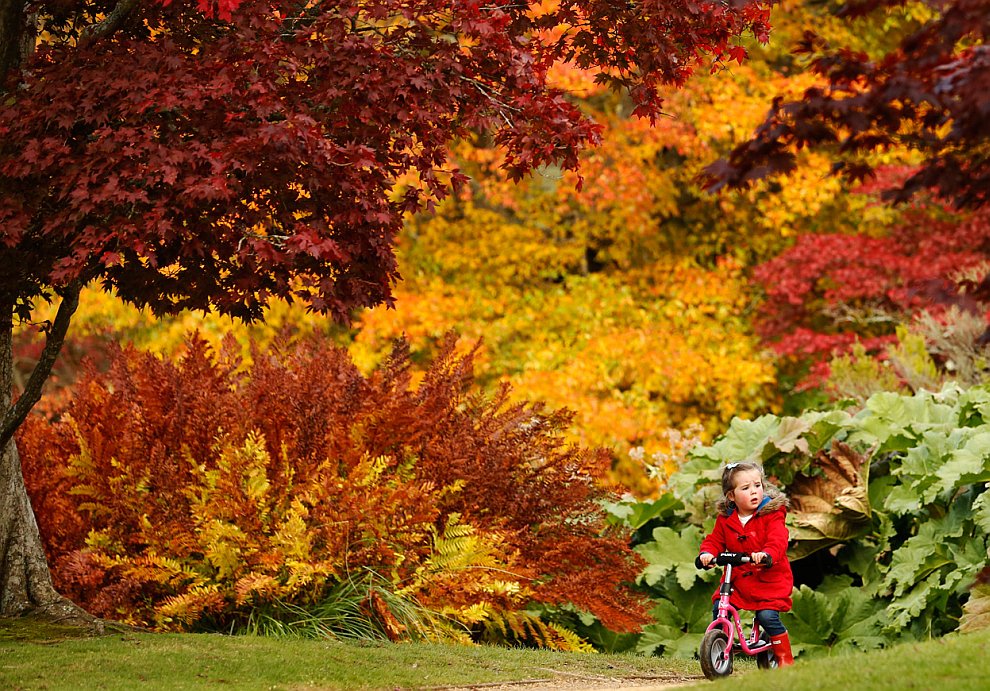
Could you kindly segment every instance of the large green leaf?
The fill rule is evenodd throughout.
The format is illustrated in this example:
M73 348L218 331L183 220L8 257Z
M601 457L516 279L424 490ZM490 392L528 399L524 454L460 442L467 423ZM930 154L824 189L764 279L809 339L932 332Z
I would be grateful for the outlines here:
M695 581L702 578L702 571L698 570L694 564L702 538L701 530L695 526L690 526L679 532L667 527L658 527L653 532L653 541L637 546L633 549L648 563L639 579L651 586L658 584L670 573L674 574L677 582L683 589L688 590L694 585Z
M698 633L686 633L676 640L667 645L664 652L665 656L686 659L690 659L695 658L698 652L704 632Z
M990 421L990 387L985 385L969 388L959 398L959 425L976 427Z
M878 648L890 642L881 632L881 626L885 602L881 599L872 597L865 589L850 586L829 601L833 609L832 618L832 626L834 633L832 649L851 647L862 649Z
M952 612L957 612L968 585L976 573L987 565L987 535L978 528L973 521L974 492L970 489L958 495L944 516L921 523L917 534L907 540L894 552L883 582L884 590L893 596L887 611L889 618L888 626L891 630L910 626L917 629L919 621L928 622L928 629L951 630L955 625Z
M828 649L830 638L833 632L827 596L818 594L803 584L800 589L793 593L793 605L791 611L782 614L782 621L786 627L793 643L797 649L812 652L816 649Z
M809 454L813 456L829 445L839 432L850 427L853 422L853 418L846 410L833 410L829 411L804 413L802 417L807 418L811 425L811 429L804 435L809 447Z
M943 546L944 536L939 532L938 527L934 522L926 522L920 526L918 535L911 538L895 551L884 581L884 588L898 598L906 591L925 578L933 571L952 563Z
M885 500L884 505L885 509L897 515L911 514L920 512L922 508L922 498L918 491L910 485L897 485L892 487Z
M965 442L966 429L929 431L923 434L918 443L907 451L898 467L893 470L894 475L899 478L902 486L917 496L918 503L922 506L933 501L938 492L936 470L951 458L952 452Z
M637 643L635 647L635 653L642 655L654 655L658 656L662 655L666 647L673 644L680 636L673 627L669 627L656 625L648 625L640 635Z
M684 509L684 505L671 494L665 494L653 501L647 501L643 502L633 501L603 502L602 505L606 512L609 523L625 525L635 530L652 520L657 519L670 519Z
M990 426L985 425L978 428L958 428L946 431L931 430L925 433L916 445L907 451L898 467L892 471L900 483L891 489L884 503L886 509L900 515L915 513L943 497L950 496L963 486L990 481Z
M887 609L887 617L886 630L891 631L907 629L911 624L926 608L930 599L933 595L933 587L938 588L938 575L936 574L928 581L921 582L912 588L901 597L892 602Z
M882 392L875 394L868 399L864 408L856 417L858 430L852 433L847 441L854 444L878 445L877 452L904 451L914 446L925 432L937 430L947 431L957 425L958 413L955 407L958 397L958 390L948 386L941 394L932 394L923 390L912 397L890 392Z
M869 397L863 411L856 416L858 430L851 435L853 443L863 440L866 444L878 443L883 451L894 450L902 450L910 446L913 435L908 428L911 422L905 397L892 393L882 392Z
M740 418L734 418L730 423L729 429L722 438L710 447L711 451L706 455L710 458L715 458L723 463L741 461L761 461L764 449L780 426L780 419L773 415L765 415L753 420L744 420Z
M782 614L782 620L788 630L796 649L812 654L818 654L846 648L871 649L883 646L889 640L881 633L880 622L884 607L884 601L872 597L862 588L853 587L849 578L827 579L817 592L805 586L795 591L793 597L794 605L791 612Z
M965 592L965 588L969 586L976 574L985 568L990 560L990 553L988 549L989 536L985 534L969 535L957 542L951 543L948 547L954 567L951 573L955 577L954 582L946 578L946 585L958 585L956 592L961 595Z
M710 447L701 447L691 452L689 459L667 481L675 497L687 504L698 497L698 487L704 485L719 485L721 478L721 461Z
M974 502L973 507L973 519L980 530L986 535L990 535L990 492L984 490Z
M656 622L644 627L642 635L636 647L637 652L644 654L662 654L670 656L691 658L699 648L701 638L712 618L712 599L713 585L706 583L698 583L691 589L685 590L675 585L667 591L666 596L656 601L655 606L651 613Z
M953 451L950 459L935 472L940 482L939 487L940 491L950 491L962 486L975 483L984 483L990 481L990 427L984 426L968 435L963 446Z

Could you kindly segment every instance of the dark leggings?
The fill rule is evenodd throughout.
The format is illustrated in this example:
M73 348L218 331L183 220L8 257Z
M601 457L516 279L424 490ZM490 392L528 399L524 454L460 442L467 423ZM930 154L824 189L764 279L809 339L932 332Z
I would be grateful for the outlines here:
M755 611L755 616L761 627L769 636L777 636L788 632L781 622L778 611L770 609L763 609ZM716 601L713 606L713 619L718 617L718 602Z

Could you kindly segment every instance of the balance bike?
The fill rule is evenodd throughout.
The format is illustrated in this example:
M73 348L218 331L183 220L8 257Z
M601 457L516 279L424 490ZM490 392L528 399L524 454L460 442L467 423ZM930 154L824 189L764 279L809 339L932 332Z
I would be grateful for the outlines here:
M739 651L750 656L756 656L758 667L765 669L778 667L769 637L764 637L755 618L750 636L744 636L738 610L730 603L732 568L752 561L750 555L745 553L724 552L716 556L712 563L724 567L725 575L719 589L717 616L708 627L699 648L699 655L702 671L709 680L730 675L733 669L733 653ZM768 567L773 562L768 554L763 564ZM698 557L695 562L697 568L704 568Z

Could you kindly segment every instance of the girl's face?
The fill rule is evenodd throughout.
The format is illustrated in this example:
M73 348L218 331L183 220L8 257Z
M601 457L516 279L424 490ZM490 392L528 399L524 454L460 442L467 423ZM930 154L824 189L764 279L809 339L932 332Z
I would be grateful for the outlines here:
M764 488L762 474L757 470L739 471L733 478L735 488L727 494L727 498L734 502L741 515L749 515L755 512L764 497Z

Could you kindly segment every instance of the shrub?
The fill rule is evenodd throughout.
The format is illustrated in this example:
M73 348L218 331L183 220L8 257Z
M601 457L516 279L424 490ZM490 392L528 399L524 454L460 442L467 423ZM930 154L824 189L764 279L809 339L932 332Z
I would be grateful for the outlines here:
M250 367L242 367L232 346L215 354L197 337L177 363L131 349L112 349L108 370L86 369L65 411L53 425L32 418L19 437L24 470L58 588L96 615L167 629L229 630L249 627L259 612L296 611L323 605L334 589L365 574L387 581L396 594L484 636L487 630L518 641L566 646L566 640L525 612L527 604L572 605L618 630L630 630L643 620L642 603L622 584L633 581L638 567L624 533L606 523L600 502L611 495L601 482L608 470L608 454L564 444L569 412L547 412L538 404L509 404L507 387L488 397L472 389L474 350L459 356L451 336L421 381L413 384L406 344L398 343L386 363L366 377L360 374L345 352L315 337L253 354ZM385 616L369 598L369 616Z
M651 535L635 548L648 563L640 578L658 604L655 625L647 626L637 646L640 650L692 655L710 618L710 575L694 571L692 562L704 533L709 530L724 464L745 460L762 463L771 483L780 486L790 498L788 551L797 583L792 611L782 616L797 650L814 654L849 648L866 649L902 640L917 640L985 626L990 530L990 385L963 387L949 382L938 393L923 390L910 394L881 391L870 396L859 409L844 407L802 413L799 417L763 416L754 420L734 419L728 430L711 445L698 445L670 481L671 493L652 503L611 506L612 513L643 536L644 528L653 525Z

